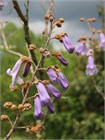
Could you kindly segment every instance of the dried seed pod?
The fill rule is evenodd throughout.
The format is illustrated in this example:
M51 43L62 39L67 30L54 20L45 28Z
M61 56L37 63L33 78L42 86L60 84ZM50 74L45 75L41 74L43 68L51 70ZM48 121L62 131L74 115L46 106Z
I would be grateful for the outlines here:
M80 20L82 23L85 19L86 18L80 18Z
M9 108L14 104L11 102L5 102L4 105L4 107Z
M23 110L24 109L24 105L23 104L19 104L18 107L19 110Z
M62 23L64 23L64 18L59 18L59 21Z
M1 120L8 120L10 118L6 115L1 115Z
M16 110L17 108L17 106L16 105L12 105L10 109L12 110Z

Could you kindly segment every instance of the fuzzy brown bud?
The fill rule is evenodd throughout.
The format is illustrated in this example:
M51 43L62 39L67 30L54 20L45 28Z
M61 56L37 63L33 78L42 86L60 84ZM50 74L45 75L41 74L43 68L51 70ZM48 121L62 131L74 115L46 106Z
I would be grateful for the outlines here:
M17 91L18 89L18 87L17 86L13 86L9 89L12 91Z
M10 118L6 115L1 115L1 120L8 120Z
M24 109L24 105L23 104L19 104L18 107L19 110L23 110Z
M61 27L62 23L59 21L57 21L56 24L57 27Z
M96 18L92 18L92 22L95 22L96 20Z
M17 106L16 105L12 105L11 108L11 110L16 110L17 108Z
M9 108L13 105L12 102L5 102L4 105L4 107Z
M34 50L37 48L35 44L30 44L29 46L29 50L33 51Z
M86 18L80 18L80 20L82 23L85 19Z
M24 109L29 110L33 107L32 106L30 103L25 103L24 105Z
M50 18L50 14L48 13L46 13L44 17L46 19L44 20L49 20Z
M64 18L59 18L59 21L62 23L64 23Z

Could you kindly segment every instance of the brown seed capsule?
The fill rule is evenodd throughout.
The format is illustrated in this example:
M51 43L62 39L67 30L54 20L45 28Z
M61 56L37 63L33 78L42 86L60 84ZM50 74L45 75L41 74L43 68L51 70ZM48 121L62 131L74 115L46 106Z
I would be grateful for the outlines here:
M8 120L10 118L6 115L1 115L1 120Z
M62 23L64 23L64 18L59 18L59 21Z
M86 18L80 18L80 20L82 23L85 19Z
M9 108L13 105L12 102L5 102L4 105L4 107Z
M16 110L17 108L17 106L16 105L12 105L11 108L11 110Z
M18 107L19 110L23 110L24 109L24 105L23 104L19 104Z
M59 21L57 21L56 24L57 27L61 27L62 23Z

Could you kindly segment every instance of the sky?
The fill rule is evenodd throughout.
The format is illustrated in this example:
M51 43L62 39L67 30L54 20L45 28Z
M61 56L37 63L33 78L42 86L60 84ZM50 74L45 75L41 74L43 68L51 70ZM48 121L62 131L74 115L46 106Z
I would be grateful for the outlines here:
M99 29L101 28L101 21L98 15L97 9L98 3L105 0L55 0L55 7L54 11L55 17L59 19L61 17L62 17L66 20L65 21L62 27L63 28L55 28L54 33L65 32L67 32L70 38L73 42L74 43L76 43L80 35L89 35L89 30L87 25L79 20L81 17L88 18L94 17L98 20L96 22L92 24L92 27ZM32 31L36 34L41 34L44 28L44 13L46 12L43 10L47 8L47 5L46 0L29 0L30 2L29 17L29 26ZM0 19L2 19L13 22L18 26L21 26L21 23L16 13L12 7L11 0L8 0L8 2L6 6L5 6L0 14ZM24 12L24 1L26 0L18 0L21 7ZM57 41L55 41L54 43L55 47L57 45L59 45ZM44 8L43 9L41 5L43 5ZM59 47L58 48L59 50Z

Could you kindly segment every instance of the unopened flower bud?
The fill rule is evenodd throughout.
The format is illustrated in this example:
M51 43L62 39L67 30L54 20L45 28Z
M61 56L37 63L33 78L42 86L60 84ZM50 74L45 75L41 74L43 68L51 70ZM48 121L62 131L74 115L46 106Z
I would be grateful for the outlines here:
M25 109L28 110L32 109L32 105L29 103L25 103L24 106Z
M24 105L23 104L19 104L18 107L19 110L23 110L24 109Z
M59 21L62 23L64 23L64 18L59 18Z
M27 134L28 133L32 130L28 127L26 129Z
M92 19L90 18L86 20L89 22L92 22Z
M29 50L33 51L34 50L37 48L35 44L30 44L29 46Z
M12 102L5 102L4 105L4 107L9 108L13 105Z
M93 18L91 19L93 23L94 22L96 21L96 18Z
M14 86L10 87L10 90L13 91L17 91L18 89L18 87L17 86Z
M1 120L8 120L10 118L6 115L1 115Z
M50 21L51 23L54 19L54 17L52 16L50 16Z
M82 23L85 19L86 18L80 18L80 20Z
M57 27L61 27L62 23L59 21L57 21L56 24Z
M16 110L17 108L17 106L16 105L12 105L11 108L11 110Z
M46 19L44 20L49 20L50 16L50 14L48 12L47 14L45 14L44 18Z

